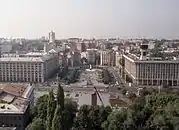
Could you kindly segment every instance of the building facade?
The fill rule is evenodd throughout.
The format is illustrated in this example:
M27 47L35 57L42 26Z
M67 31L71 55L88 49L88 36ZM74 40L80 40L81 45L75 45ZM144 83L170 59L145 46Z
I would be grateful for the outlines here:
M43 55L45 56L33 57L4 57L0 58L0 82L29 82L33 83L42 82L46 81L56 70L59 66L59 60L58 56L52 55Z
M49 31L49 43L55 43L55 32L51 31L50 33Z
M33 87L28 84L0 84L0 101L1 99L0 106L0 127L16 127L17 130L25 130L26 127L28 123L30 114L30 105L33 101L33 97L34 91Z
M77 49L81 54L81 52L85 52L86 50L86 48L85 43L81 42L80 42L76 44Z
M0 49L1 53L10 53L12 50L12 44L10 43L0 43Z
M103 66L115 66L116 62L115 52L111 50L104 50L100 51L100 65Z
M87 49L87 59L89 64L95 65L96 63L96 57L97 49Z
M132 56L127 55L123 55L124 59L124 70L127 75L131 77L133 83L135 83L138 85L157 86L161 85L174 86L179 86L179 60L141 60L130 57Z
M120 61L122 57L122 55L118 52L116 52L116 59L115 57L116 63L115 62L117 68L118 67L120 66Z

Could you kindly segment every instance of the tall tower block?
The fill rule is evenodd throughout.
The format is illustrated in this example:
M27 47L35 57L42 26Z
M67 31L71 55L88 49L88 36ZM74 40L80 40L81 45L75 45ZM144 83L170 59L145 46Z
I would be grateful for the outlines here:
M50 33L49 31L49 43L55 43L55 32L51 31Z

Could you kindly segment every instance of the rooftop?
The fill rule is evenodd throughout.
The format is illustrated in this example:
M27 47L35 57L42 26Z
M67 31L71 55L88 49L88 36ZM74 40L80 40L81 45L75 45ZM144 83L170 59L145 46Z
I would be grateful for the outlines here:
M91 49L87 49L87 51L97 51L99 49L92 48Z
M163 59L159 57L149 57L145 60L140 60L139 57L138 57L134 54L129 53L125 53L123 56L127 59L131 61L131 62L142 63L179 63L179 60L175 60L174 58L170 59Z
M41 57L4 57L0 58L0 62L43 62L52 58L52 56L48 55L44 55Z
M139 60L139 57L138 57L133 54L129 53L125 53L124 57L128 58L130 60L134 61Z
M10 53L6 54L8 53L4 53L0 55L2 56L0 57L19 57L19 54L14 53Z
M33 87L29 84L0 84L0 113L24 113L26 110L28 106L29 101L28 98L32 92L33 91Z
M27 56L42 56L47 54L43 52L30 52L25 54Z
M28 106L28 100L23 98L17 97L15 97L11 103L0 103L0 113L24 113L26 110Z
M0 130L16 130L16 127L0 127Z
M29 89L30 88L31 88L30 84L20 84L16 83L18 84L10 83L11 84L6 83L8 84L0 84L0 90L1 92L5 92L15 96L22 97L26 98L26 93Z
M91 95L94 94L95 91L76 91L72 92L65 92L65 97L67 98L71 98L78 103L79 106L81 106L85 104L87 105L91 105L92 99L91 100ZM99 92L100 95L104 104L104 106L106 106L110 105L109 102L109 96L111 96L107 93L103 93ZM98 96L97 97L97 105L102 105L102 104Z

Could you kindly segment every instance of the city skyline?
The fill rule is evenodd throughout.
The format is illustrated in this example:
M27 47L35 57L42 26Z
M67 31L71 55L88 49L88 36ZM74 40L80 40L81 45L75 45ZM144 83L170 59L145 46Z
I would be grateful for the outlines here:
M83 0L27 0L8 0L1 2L3 6L0 9L1 20L0 23L0 37L22 37L30 39L36 38L40 38L42 36L48 36L48 32L52 30L56 33L57 39L72 37L97 38L118 37L123 38L163 38L170 39L179 38L179 18L176 16L179 16L179 10L177 5L179 5L179 1L175 0L151 0L149 1L139 0Z

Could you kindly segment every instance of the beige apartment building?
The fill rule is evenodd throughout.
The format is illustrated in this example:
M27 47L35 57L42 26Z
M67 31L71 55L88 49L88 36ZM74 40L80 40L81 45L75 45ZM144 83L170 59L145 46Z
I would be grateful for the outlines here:
M128 54L124 54L123 56L124 60L124 70L127 75L132 79L132 82L138 85L158 86L160 85L175 86L179 86L179 60L167 60L155 59L151 59L141 60L133 55Z
M34 83L43 82L47 80L56 70L59 66L59 63L58 56L52 55L44 55L42 56L37 56L31 57L27 56L21 57L1 57L0 60L0 82L29 82Z
M96 57L97 49L87 49L87 59L89 64L95 65L96 61Z
M115 54L115 52L111 50L101 50L100 53L100 65L103 66L114 66L116 62L115 57L116 59Z

